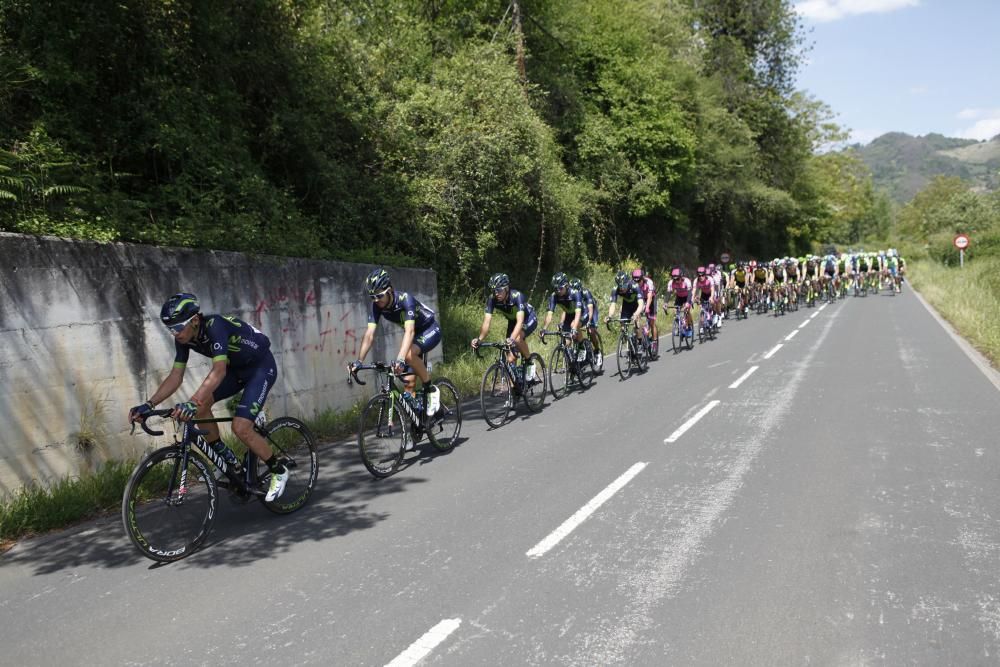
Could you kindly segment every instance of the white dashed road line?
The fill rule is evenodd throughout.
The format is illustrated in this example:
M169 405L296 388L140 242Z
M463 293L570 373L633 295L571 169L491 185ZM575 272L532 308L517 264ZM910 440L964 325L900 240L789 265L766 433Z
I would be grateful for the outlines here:
M783 344L779 343L767 353L762 357L765 359L769 359L783 347Z
M461 619L444 619L429 630L402 653L390 662L386 667L411 667L425 657L461 625Z
M538 558L555 546L591 515L595 511L648 465L644 462L639 462L634 465L591 500L555 530L525 554L530 558Z
M692 427L709 412L721 402L718 400L713 400L706 405L702 409L664 440L664 443L671 443L675 442L688 430Z
M784 339L786 342L791 340L798 333L798 329L794 330L787 336Z
M747 378L759 368L759 366L753 366L744 373L741 377L731 384L729 385L729 389L735 389L739 387Z

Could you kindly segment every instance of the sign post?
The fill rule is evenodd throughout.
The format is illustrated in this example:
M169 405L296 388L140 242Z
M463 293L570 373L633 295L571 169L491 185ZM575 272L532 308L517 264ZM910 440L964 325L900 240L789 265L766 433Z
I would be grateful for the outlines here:
M960 268L964 268L964 250L970 246L970 238L965 234L959 234L954 237L953 243L960 253Z

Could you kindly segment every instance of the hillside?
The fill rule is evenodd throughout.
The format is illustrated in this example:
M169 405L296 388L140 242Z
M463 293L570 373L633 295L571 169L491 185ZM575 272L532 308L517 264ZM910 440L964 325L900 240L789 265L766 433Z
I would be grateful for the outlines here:
M1000 184L1000 136L987 141L952 138L933 133L923 136L913 136L899 132L891 132L878 137L866 146L855 145L848 149L858 155L871 170L876 187L886 190L897 203L906 203L936 175L957 176L981 188L996 189Z

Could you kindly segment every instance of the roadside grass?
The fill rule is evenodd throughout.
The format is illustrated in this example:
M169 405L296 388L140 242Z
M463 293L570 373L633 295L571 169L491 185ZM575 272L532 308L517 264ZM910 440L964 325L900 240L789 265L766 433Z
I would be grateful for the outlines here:
M138 459L105 462L93 472L61 479L47 486L30 484L5 497L0 497L0 554L18 539L69 526L88 519L119 512L125 485ZM482 323L484 301L481 294L462 297L442 297L439 316L442 325L445 362L435 365L431 376L446 376L455 384L464 400L478 397L482 375L494 357L486 353L478 360L468 344L477 334ZM363 402L358 402L346 410L327 410L305 421L318 440L345 439L355 433ZM606 265L592 264L580 276L598 299L602 318L607 312L606 298L613 280L614 268ZM500 341L506 334L506 319L498 315L493 320L487 340ZM552 346L542 346L538 337L533 335L529 341L530 350L540 353L547 363ZM542 289L546 301L535 304L540 327L544 321L548 290ZM230 434L225 441L241 456L245 447ZM601 334L607 347L609 333L602 329ZM637 265L634 260L627 260L627 266Z
M984 257L966 263L964 268L945 266L933 260L921 260L908 263L907 279L936 310L955 327L957 331L990 360L994 367L1000 367L1000 258Z

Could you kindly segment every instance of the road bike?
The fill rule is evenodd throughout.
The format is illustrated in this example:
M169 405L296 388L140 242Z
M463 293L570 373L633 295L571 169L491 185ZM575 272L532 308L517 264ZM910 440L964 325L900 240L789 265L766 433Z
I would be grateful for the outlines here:
M700 345L709 340L714 339L717 329L714 320L713 308L711 303L704 301L700 304L699 310L698 333L698 339Z
M609 331L613 331L613 322L618 323L618 333L616 347L616 359L619 377L623 380L638 372L645 372L648 368L648 352L638 333L638 328L632 318L618 318L614 320L606 319L606 326Z
M675 306L664 306L665 312L669 315L672 308L675 312L673 316L671 335L672 347L675 354L679 352L685 347L689 350L693 348L693 328L688 323L686 315L683 309Z
M361 460L371 475L377 478L385 478L397 471L407 451L417 447L425 434L436 451L446 452L452 449L457 442L462 427L462 410L460 394L452 382L442 377L434 378L431 383L436 389L438 406L432 415L427 415L427 408L416 398L405 399L396 381L409 372L395 373L390 362L378 362L356 366L351 370L348 384L366 385L358 376L359 371L372 371L376 373L378 392L368 401L359 418L358 445Z
M539 354L531 353L523 366L508 360L508 356L517 350L516 346L506 343L490 343L480 342L476 350L477 358L483 359L480 348L493 348L497 350L497 359L487 369L482 377L480 396L480 406L485 420L490 427L497 428L506 422L518 398L523 398L526 407L532 412L538 412L543 408L548 385L545 362Z
M126 533L136 549L146 557L159 562L171 562L181 559L198 549L208 536L216 514L219 487L227 489L235 500L244 503L257 498L271 512L288 515L304 506L312 493L318 473L316 443L308 428L299 420L289 417L280 417L267 423L254 422L254 430L266 440L279 461L290 473L282 496L272 501L265 500L272 472L251 450L247 450L239 464L231 451L216 452L204 438L208 431L197 428L196 424L230 422L232 418L194 419L180 423L180 434L175 431L173 444L153 451L144 457L134 469L126 485L122 503L122 519ZM146 423L151 417L168 418L174 410L169 408L151 411L139 424L146 433L155 437L163 435L162 431L152 431Z
M553 350L548 364L549 388L552 395L557 400L565 396L574 385L582 389L590 388L597 371L591 342L585 337L581 343L575 343L574 333L561 330L550 331L540 330L540 336L542 343L547 345L546 336L558 336L559 342ZM581 351L584 352L582 360L578 360Z

